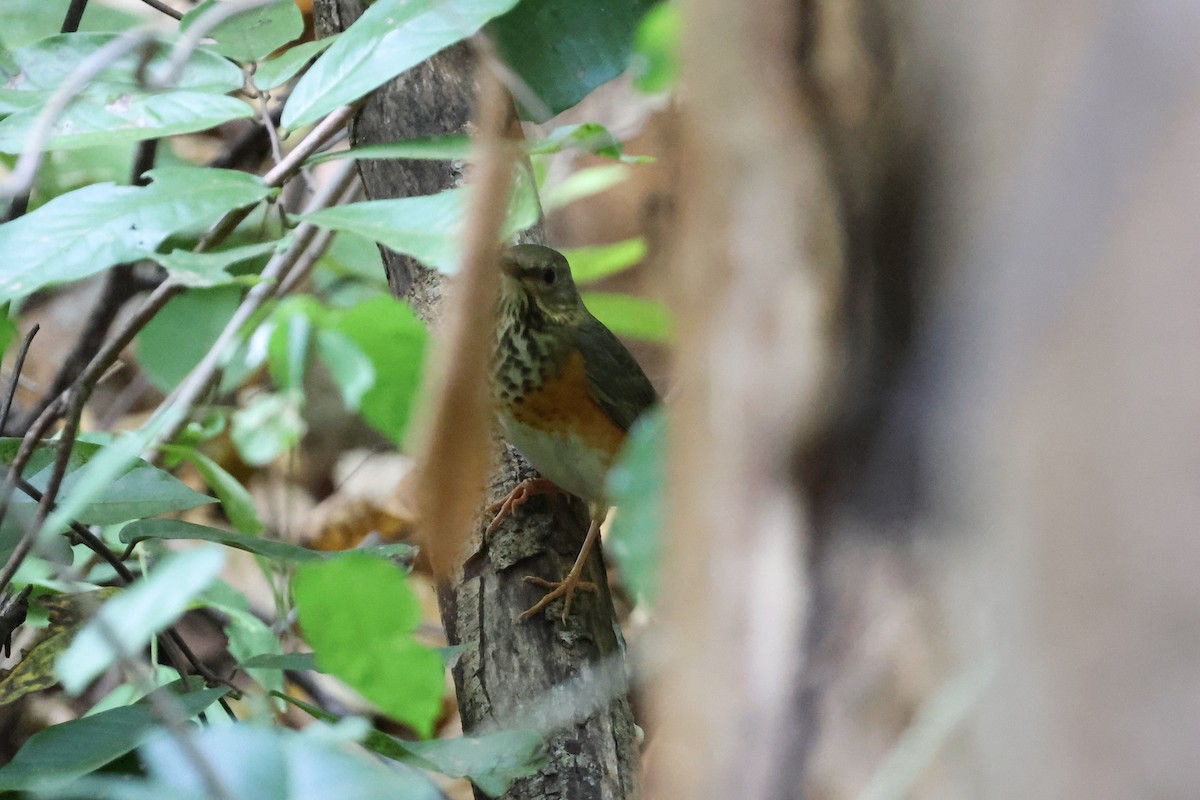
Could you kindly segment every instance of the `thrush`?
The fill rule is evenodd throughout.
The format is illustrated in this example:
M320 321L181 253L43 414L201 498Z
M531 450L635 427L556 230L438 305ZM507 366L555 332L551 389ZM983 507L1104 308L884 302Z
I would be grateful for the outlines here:
M588 532L571 570L559 581L529 575L524 580L550 590L520 617L528 620L559 598L564 598L563 620L567 620L575 591L598 589L594 584L579 579L609 508L605 477L636 419L659 400L656 392L635 359L613 333L588 311L575 285L565 256L549 247L524 243L507 249L501 257L502 282L499 300L493 386L498 411L510 440L543 477L524 481L503 501L492 508L497 512L488 534L532 495L560 491L575 495L586 503L590 519Z

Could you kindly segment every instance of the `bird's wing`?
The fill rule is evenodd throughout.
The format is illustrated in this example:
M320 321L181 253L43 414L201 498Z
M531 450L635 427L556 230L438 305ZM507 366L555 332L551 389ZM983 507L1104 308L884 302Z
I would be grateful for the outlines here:
M658 402L657 393L637 362L617 337L589 313L586 320L577 328L576 343L583 360L589 393L614 423L626 432L641 414Z

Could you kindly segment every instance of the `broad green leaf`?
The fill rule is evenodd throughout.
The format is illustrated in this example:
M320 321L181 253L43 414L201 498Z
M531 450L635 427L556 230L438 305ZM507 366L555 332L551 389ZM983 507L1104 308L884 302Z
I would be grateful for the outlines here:
M333 207L302 216L302 218L326 228L354 233L370 238L397 252L412 256L427 266L446 272L453 272L458 266L469 187L452 189L433 195L353 203ZM506 239L537 222L540 212L537 199L526 178L520 177L514 184L514 191L503 228L502 238Z
M534 731L504 731L476 737L465 736L424 741L408 741L389 736L373 729L364 737L363 744L375 752L388 758L451 776L468 778L487 795L496 797L505 793L516 779L536 774L546 763L542 738ZM287 696L278 695L319 719L334 722L334 717L309 704Z
M661 534L664 520L665 462L667 442L666 415L658 408L638 420L608 476L608 490L617 509L605 547L620 565L622 577L639 601L654 602L657 595Z
M265 465L299 443L307 428L300 412L302 398L297 392L284 393L262 393L255 396L248 406L235 412L232 417L231 436L239 454L246 463L255 466Z
M518 76L531 98L520 92L514 94L523 116L539 123L577 104L596 87L622 73L628 64L634 32L642 16L655 0L611 0L607 2L581 2L577 0L523 0L512 11L492 21L486 31L502 59Z
M649 299L622 294L601 292L584 292L583 301L593 315L617 335L659 343L669 342L672 336L673 324L669 311L662 303Z
M518 0L376 0L313 65L295 87L284 109L282 123L289 131L311 123L338 107L356 100L446 47L473 35L490 19L512 8Z
M339 388L344 403L350 410L358 410L366 393L374 386L376 379L374 366L369 358L350 337L335 330L323 329L317 332L318 355Z
M240 286L218 286L206 289L191 289L171 299L150 321L137 337L137 359L149 381L164 394L172 391L205 356L240 304L243 291Z
M230 589L219 594L236 598L235 604L209 601L206 597L206 604L224 614L229 620L225 630L230 655L239 662L243 662L256 654L268 653L282 655L282 645L277 634L265 623L252 613L249 604L241 594ZM283 691L284 677L278 670L247 668L249 675L269 693Z
M309 158L307 163L314 164L337 159L354 158L359 160L394 159L465 161L470 157L472 146L470 137L466 135L443 135L356 147L343 150L319 153Z
M60 33L66 8L56 3L49 3L44 0L4 0L4 24L0 29L0 48L17 49L43 38ZM146 20L148 14L134 14L98 2L89 4L81 20L80 32L122 32ZM143 6L136 6L136 10L146 9L151 14L158 14Z
M179 90L168 93L139 97L128 97L108 104L85 96L71 105L51 127L51 135L40 143L43 150L71 149L133 142L206 130L233 120L253 117L253 107L240 99L212 93ZM12 114L0 122L0 152L18 154L31 147L31 134L36 128L38 109L26 109Z
M265 528L259 517L250 493L239 481L209 457L192 447L185 447L183 457L196 468L221 503L227 517L234 528L244 534L253 536L262 534Z
M131 458L106 475L89 498L80 494L80 479L95 461L103 464L109 447L81 441L75 444L68 463L67 472L60 491L59 507L50 517L58 527L51 527L49 520L45 530L62 531L69 520L77 520L87 524L109 524L145 516L189 509L213 500L196 492L169 474L137 459L136 449ZM32 521L36 504L28 495L16 491L4 521L0 525L0 559L5 558L27 524ZM36 449L25 471L30 483L39 490L45 489L53 468L56 446L48 443ZM0 463L10 464L20 444L18 439L0 439ZM69 515L59 515L64 505L69 509Z
M682 27L681 16L678 6L668 2L662 2L649 10L639 25L634 40L634 54L630 61L630 69L634 78L634 86L641 91L649 93L663 92L672 88L678 80L679 67L678 56L680 31Z
M171 554L156 565L151 571L117 596L105 602L91 620L76 636L56 664L56 671L67 693L79 694L90 682L124 656L136 656L152 636L175 621L186 609L194 597L214 580L224 564L224 553L218 548L203 547Z
M298 562L318 560L329 556L330 554L271 539L222 530L192 523L167 519L146 519L127 524L120 532L120 540L127 545L150 539L204 541L217 543L282 562Z
M178 249L166 254L155 254L152 258L166 269L172 280L182 285L194 288L204 288L234 283L244 283L246 278L232 275L228 272L229 268L267 257L290 241L290 236L283 239L240 246L227 249L201 253Z
M437 653L416 641L412 635L422 618L420 605L401 570L388 561L352 552L335 559L300 565L293 581L293 592L301 626L321 669L340 678L391 717L406 724L424 736L430 735L441 707L444 666Z
M622 143L601 124L593 122L558 127L543 139L529 143L526 149L530 155L545 155L557 153L574 148L581 149L594 154L628 163L644 163L653 162L654 158L647 156L634 156L625 154Z
M207 763L220 765L220 777L232 797L248 800L326 800L337 798L399 798L403 800L439 800L442 796L429 779L417 771L402 765L390 769L364 754L346 749L342 741L321 738L313 728L300 732L248 723L240 723L230 726L206 728L193 734L194 746ZM161 798L207 796L205 785L196 768L194 757L182 750L177 740L162 731L140 749L141 758Z
M265 653L241 661L241 667L249 669L270 669L300 671L317 670L314 653L289 653L285 654Z
M566 249L562 251L570 266L573 279L577 285L586 285L618 273L643 261L647 252L644 239L637 237L612 244Z
M542 203L547 212L561 208L573 202L605 191L626 181L630 174L629 167L623 164L607 164L599 166L589 167L574 173L558 184L548 188L542 195Z
M380 290L387 291L386 276L378 246L371 238L344 232L337 235L330 246L314 267L313 275L314 283L322 296L336 295L329 300L333 303L340 288L353 284L370 291L372 297ZM357 302L368 298L358 297Z
M308 315L303 312L302 304L285 302L278 305L272 317L275 324L268 340L268 365L271 376L277 386L290 392L302 392L307 364L313 325Z
M90 615L103 600L114 595L118 590L113 587L84 592L52 594L43 594L36 599L34 610L39 606L49 613L48 625L35 644L22 655L21 660L0 678L0 706L10 703L29 693L50 688L59 682L54 670L55 659L65 650Z
M54 198L88 185L107 182L119 184L129 184L137 142L118 142L104 145L45 153L36 177L30 202L31 211ZM155 164L157 168L187 166L193 165L176 154L169 140L157 146Z
M0 268L0 303L16 300L44 287L87 277L116 264L133 261L150 255L169 236L200 235L229 210L258 202L272 192L255 176L235 171L206 168L169 168L150 171L153 183L146 187L95 185L58 197L25 216L0 226L0 250L6 257Z
M422 374L428 337L428 332L407 305L387 296L380 296L342 312L332 326L332 330L350 339L370 362L374 376L373 384L363 395L359 404L359 411L366 422L397 444L402 444Z
M210 47L214 51L234 60L246 62L259 60L300 36L304 29L303 17L293 0L278 0L270 4L243 11L213 27L206 36L216 42ZM201 17L216 6L218 0L205 0L186 14L180 22L180 31L185 32Z
M52 789L64 786L79 777L95 770L132 750L148 738L159 722L148 700L136 705L122 707L45 728L30 737L9 763L0 769L0 790ZM227 689L216 687L174 696L186 718L194 717L225 694Z
M176 85L170 89L149 89L138 76L144 74L152 76L165 74L171 48L161 47L140 72L141 52L130 51L98 74L55 121L49 140L41 143L42 149L76 148L116 142L127 142L206 129L233 119L254 115L248 103L225 95L242 87L242 76L236 66L217 55L202 49L195 52ZM12 113L0 125L0 152L19 153L26 151L37 115L75 66L117 38L113 34L75 33L48 37L13 52L11 66L0 66L0 113Z
M211 502L210 498L193 492L194 497L202 497L203 501L189 500L182 496L161 496L165 494L179 495L178 488L169 482L176 480L152 467L150 473L135 468L140 462L139 456L165 427L182 423L186 410L179 404L172 404L153 417L140 429L123 434L106 445L65 481L58 504L45 521L39 536L65 530L70 522L88 513L91 505L112 497L113 486L131 475L129 491L114 499L126 505L107 509L107 516L103 518L92 515L98 524L103 524L193 507L201 502Z
M295 45L274 58L260 63L254 74L254 85L262 91L268 91L281 86L297 74L313 59L325 50L337 40L338 33L318 40Z
M121 683L89 709L84 716L92 716L119 707L132 705L140 700L153 690L182 680L179 674L173 667L155 664L148 678L134 682Z

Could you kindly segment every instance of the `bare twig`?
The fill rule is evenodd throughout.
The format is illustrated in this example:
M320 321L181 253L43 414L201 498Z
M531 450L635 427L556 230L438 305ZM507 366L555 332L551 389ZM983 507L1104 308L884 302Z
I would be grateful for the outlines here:
M88 0L71 0L70 4L67 11L59 33L72 33L78 31L79 25L87 5Z
M181 20L184 14L157 0L139 0L143 3L160 12L177 20Z
M18 354L11 375L11 382L3 406L0 410L0 432L5 430L14 399L16 390L26 357L33 339L40 329L40 324L35 323L26 335Z
M291 246L271 259L260 274L261 279L247 294L204 357L155 412L156 417L164 415L171 407L189 409L196 403L218 374L222 359L244 325L261 305L273 296L276 283L285 280L290 271L312 244L319 231L318 226L305 222L295 229ZM351 160L346 167L339 170L313 199L305 212L311 212L329 205L341 195L357 174L356 164ZM149 461L157 459L156 447L174 438L186 420L186 414L179 414L172 424L168 424L154 437L144 456Z
M435 575L444 580L450 575L473 528L472 521L483 498L490 461L489 454L491 406L487 388L487 373L493 333L493 307L499 284L498 259L502 225L512 184L513 167L520 151L515 143L504 138L512 117L509 96L489 69L480 73L479 137L465 231L461 276L447 320L446 330L433 359L434 385L427 402L428 426L423 433L416 468L417 496L425 507L437 513L420 513L422 547L428 555Z

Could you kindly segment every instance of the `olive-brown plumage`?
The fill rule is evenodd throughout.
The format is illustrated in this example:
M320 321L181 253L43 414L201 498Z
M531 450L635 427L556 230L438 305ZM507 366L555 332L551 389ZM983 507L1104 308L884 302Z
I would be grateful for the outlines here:
M612 333L585 308L562 253L541 245L518 245L506 250L501 259L503 277L499 302L493 387L498 410L510 439L544 478L522 483L502 504L490 529L533 494L560 488L586 501L592 521L575 565L562 581L526 578L551 590L521 617L531 617L559 596L564 598L563 619L568 615L574 590L596 588L578 579L608 508L605 486L606 475L633 422L658 400L655 390L631 354Z

